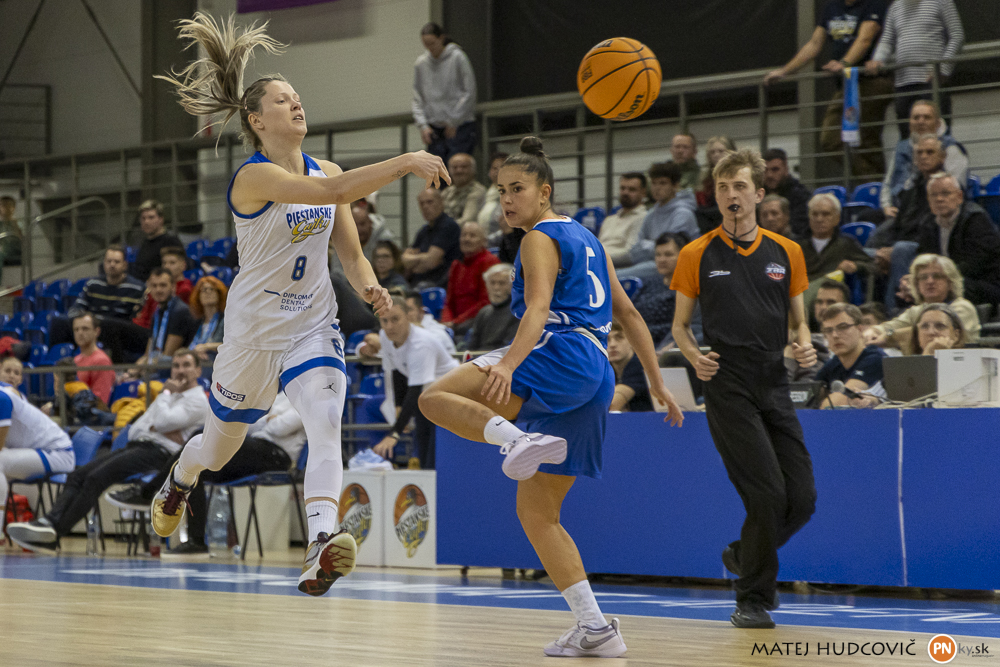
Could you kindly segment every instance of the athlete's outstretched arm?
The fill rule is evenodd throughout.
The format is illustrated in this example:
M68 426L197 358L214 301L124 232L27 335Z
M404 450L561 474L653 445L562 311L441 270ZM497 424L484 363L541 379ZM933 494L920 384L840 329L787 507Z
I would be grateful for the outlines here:
M610 256L606 253L611 294L613 318L621 324L626 338L639 359L647 378L651 394L660 402L668 406L667 419L674 425L681 425L684 419L682 411L663 382L660 372L654 344L648 327L619 282L616 275Z
M353 288L365 301L373 305L376 315L382 315L392 306L387 289L380 286L368 259L364 255L353 216L348 205L338 206L331 234L331 242L344 270L345 275ZM321 160L320 164L325 173L333 177L343 173L339 165Z
M506 404L509 400L512 373L524 360L538 342L544 330L560 264L560 257L555 240L538 231L531 231L521 240L520 253L525 285L525 299L526 309L518 327L517 332L506 354L496 365L479 369L489 375L482 391L490 402L495 396L497 404Z
M450 184L451 180L443 163L439 157L421 151L406 154L378 163L362 167L327 178L293 174L272 163L256 163L248 165L239 171L233 185L232 200L244 202L250 206L258 202L262 207L268 201L283 203L313 205L348 204L373 192L410 173L426 180L428 187L437 186L442 180Z

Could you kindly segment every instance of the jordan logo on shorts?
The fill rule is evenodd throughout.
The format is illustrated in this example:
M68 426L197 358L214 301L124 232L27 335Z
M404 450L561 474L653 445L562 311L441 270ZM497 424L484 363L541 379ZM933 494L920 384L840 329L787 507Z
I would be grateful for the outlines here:
M336 384L336 382L334 382L329 385L325 387L325 389L329 389L335 393L337 393Z

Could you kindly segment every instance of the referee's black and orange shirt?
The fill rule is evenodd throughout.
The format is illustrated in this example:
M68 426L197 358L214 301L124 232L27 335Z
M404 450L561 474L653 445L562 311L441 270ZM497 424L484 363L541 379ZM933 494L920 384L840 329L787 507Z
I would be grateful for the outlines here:
M671 284L672 289L700 302L705 344L748 348L760 351L782 351L788 340L788 320L791 298L804 292L809 287L803 253L799 245L787 238L760 228L754 242L747 248L737 247L720 226L686 245L681 250Z

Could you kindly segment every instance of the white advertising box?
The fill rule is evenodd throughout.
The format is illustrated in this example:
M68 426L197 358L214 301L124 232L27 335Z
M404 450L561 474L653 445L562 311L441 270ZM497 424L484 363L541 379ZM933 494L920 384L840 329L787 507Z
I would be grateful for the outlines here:
M998 362L1000 362L1000 349L950 349L934 351L937 360L938 396L934 407L1000 407L1000 381L998 381Z
M386 473L383 513L385 528L385 566L431 568L436 567L436 472L431 470L400 470Z
M339 527L350 532L358 543L358 552L357 565L382 566L386 565L385 546L386 540L392 531L385 524L384 502L387 471L353 470L345 470L339 507Z

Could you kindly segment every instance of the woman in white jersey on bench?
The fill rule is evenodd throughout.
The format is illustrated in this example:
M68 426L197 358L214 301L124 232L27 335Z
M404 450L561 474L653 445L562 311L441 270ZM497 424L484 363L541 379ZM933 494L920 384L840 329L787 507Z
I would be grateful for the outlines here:
M304 111L297 92L279 74L259 79L242 91L243 70L255 47L277 54L284 46L266 35L263 27L237 28L231 16L222 26L206 14L196 13L193 20L181 22L180 35L209 54L181 71L162 78L174 85L184 109L194 115L224 114L222 125L238 113L245 143L256 151L235 173L226 198L234 216L241 270L229 291L225 337L214 366L210 397L211 412L203 434L191 439L150 507L155 532L166 537L175 531L185 510L187 495L203 469L219 470L241 446L249 425L266 413L281 385L303 420L310 447L304 483L309 533L309 546L298 589L312 595L323 595L336 579L353 571L357 546L351 534L337 530L337 507L343 476L340 434L346 388L343 343L336 320L337 307L328 268L327 251L330 238L352 287L380 313L392 304L364 256L349 207L350 203L412 172L434 186L449 178L441 160L424 152L412 153L345 173L334 163L313 159L300 151L307 129Z

